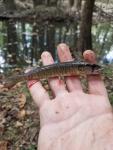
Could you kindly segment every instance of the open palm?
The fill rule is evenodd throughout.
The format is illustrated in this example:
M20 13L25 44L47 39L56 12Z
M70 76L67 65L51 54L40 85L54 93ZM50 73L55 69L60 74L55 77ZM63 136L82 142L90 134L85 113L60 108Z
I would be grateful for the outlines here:
M35 83L30 89L32 95L35 102L39 108L40 113L40 117L41 127L39 136L38 147L39 150L101 150L109 148L111 141L108 147L108 140L113 140L112 136L113 132L113 118L112 109L108 99L106 90L103 82L99 74L95 76L91 75L88 77L89 92L88 94L83 92L79 77L66 77L65 82L66 80L66 87L63 81L59 80L58 78L50 79L49 82L51 88L55 96L54 100L50 100L48 94L42 86L40 82ZM72 60L72 58L68 46L64 44L60 44L58 47L58 55L61 62ZM44 65L52 64L53 62L52 56L47 52L42 53L42 60ZM95 54L91 51L86 51L84 54L84 58L91 63L95 62ZM30 84L30 80L28 84Z

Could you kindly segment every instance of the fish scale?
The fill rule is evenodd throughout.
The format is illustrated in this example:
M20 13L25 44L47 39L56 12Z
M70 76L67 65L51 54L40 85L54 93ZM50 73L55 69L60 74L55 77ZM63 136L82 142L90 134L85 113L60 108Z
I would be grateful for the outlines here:
M25 80L36 80L47 79L52 77L65 76L78 75L83 76L81 75L98 74L100 72L101 68L102 67L97 64L92 64L85 62L78 62L74 61L70 61L68 62L58 63L44 66L35 68L26 73L19 75L12 76L8 78L4 81L4 86L9 88L13 86L17 83Z

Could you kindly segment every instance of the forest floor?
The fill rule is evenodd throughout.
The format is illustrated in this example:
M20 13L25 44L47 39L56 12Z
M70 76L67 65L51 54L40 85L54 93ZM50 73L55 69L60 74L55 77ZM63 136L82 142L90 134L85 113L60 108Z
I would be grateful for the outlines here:
M9 90L6 88L2 88L2 84L0 84L0 150L35 150L37 146L38 136L40 125L38 110L38 109L35 105L30 95L26 85L25 83L19 83L11 89ZM113 103L113 65L109 65L109 68L108 66L104 69L103 78L104 81L109 95L109 98L112 105ZM46 81L44 85L44 86L48 91L50 90L48 85ZM2 81L3 75L0 76L0 77Z

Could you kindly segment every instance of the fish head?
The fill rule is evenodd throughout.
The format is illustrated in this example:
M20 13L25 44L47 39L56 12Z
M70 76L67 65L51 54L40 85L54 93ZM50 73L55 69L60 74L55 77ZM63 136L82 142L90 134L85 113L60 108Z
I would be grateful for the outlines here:
M93 74L98 73L100 73L102 69L102 67L100 65L96 64L92 64L92 72Z
M100 65L96 64L86 64L86 74L99 74L100 73L102 69Z

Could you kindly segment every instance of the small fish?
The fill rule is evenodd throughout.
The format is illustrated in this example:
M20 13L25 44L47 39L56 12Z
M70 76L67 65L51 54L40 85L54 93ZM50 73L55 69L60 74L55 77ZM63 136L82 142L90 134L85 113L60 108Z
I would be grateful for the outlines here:
M63 76L67 76L80 75L80 76L85 75L94 74L94 75L99 73L101 69L101 67L100 66L96 64L92 64L85 62L78 62L74 61L70 61L68 62L58 63L44 66L35 68L26 73L20 74L22 75L17 75L10 77L5 80L3 84L4 84L4 87L10 88L16 84L16 83L27 80L36 80L47 79L53 77Z

